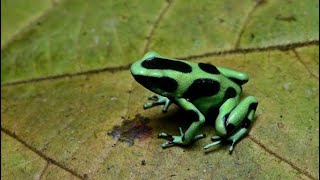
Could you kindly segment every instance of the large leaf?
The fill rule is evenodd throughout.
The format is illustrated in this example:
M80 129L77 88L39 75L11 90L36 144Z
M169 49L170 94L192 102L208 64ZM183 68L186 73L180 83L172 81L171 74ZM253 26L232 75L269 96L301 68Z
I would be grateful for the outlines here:
M170 178L183 179L280 179L319 179L319 151L319 49L319 2L310 0L304 1L236 1L179 1L99 1L71 0L47 2L35 0L21 3L17 1L1 1L2 8L1 75L1 127L2 179L26 178L65 179L166 179ZM244 96L253 95L259 100L255 121L248 136L238 143L233 154L229 155L227 146L222 146L208 153L202 152L202 147L210 142L210 138L201 139L189 147L174 147L163 150L159 145L165 140L156 138L158 132L177 134L179 125L186 129L190 123L179 108L172 105L167 113L162 113L160 107L144 111L142 107L150 92L134 81L128 69L130 64L141 57L147 50L155 50L166 57L176 57L197 62L206 62L220 66L226 66L250 74L250 81L243 87ZM210 136L214 135L214 128L209 125L201 131Z

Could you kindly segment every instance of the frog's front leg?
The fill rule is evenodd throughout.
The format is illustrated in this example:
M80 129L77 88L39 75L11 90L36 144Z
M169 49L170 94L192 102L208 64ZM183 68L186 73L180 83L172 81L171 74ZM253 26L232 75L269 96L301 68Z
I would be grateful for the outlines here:
M187 111L189 117L194 121L190 126L184 134L180 126L179 128L180 134L179 136L173 136L165 133L161 133L159 134L159 138L164 138L168 140L170 140L162 144L163 148L177 144L180 145L189 145L190 143L195 141L206 136L205 134L201 134L197 135L196 134L200 128L205 122L205 118L201 112L190 102L185 99L175 99L175 102L182 108Z
M158 95L152 95L154 96L150 96L149 95L148 100L152 100L152 102L148 102L143 105L144 109L150 108L155 106L164 105L162 109L163 112L167 112L168 109L171 103L171 101L166 97Z
M223 142L232 142L229 151L232 152L235 144L243 137L249 132L250 125L253 120L254 116L258 103L255 97L249 96L242 101L232 109L227 109L227 107L231 107L236 104L231 99L227 100L219 109L219 114L216 120L216 130L219 136L213 136L211 141L216 141L205 146L204 149L207 149L212 147Z

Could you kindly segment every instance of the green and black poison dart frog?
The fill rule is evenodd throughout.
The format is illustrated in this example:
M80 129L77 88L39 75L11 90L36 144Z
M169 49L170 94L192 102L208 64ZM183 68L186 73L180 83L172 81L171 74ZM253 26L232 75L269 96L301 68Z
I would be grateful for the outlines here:
M169 141L162 143L163 148L174 145L187 145L197 140L206 136L205 134L197 134L200 127L204 125L205 121L214 121L215 127L217 134L211 138L213 142L205 146L204 149L210 148L218 144L227 142L231 144L229 149L231 153L235 144L248 133L250 125L253 120L258 103L255 97L251 96L247 97L240 102L240 95L242 91L241 85L245 84L248 80L247 74L223 67L216 67L210 64L185 61L166 58L161 56L155 52L147 52L144 57L131 65L130 70L135 80L146 88L157 94L149 97L150 102L144 103L144 109L160 105L164 105L162 111L167 111L169 106L172 102L184 109L193 122L188 129L184 132L179 127L180 135L174 136L164 133L160 133L158 137L167 139Z

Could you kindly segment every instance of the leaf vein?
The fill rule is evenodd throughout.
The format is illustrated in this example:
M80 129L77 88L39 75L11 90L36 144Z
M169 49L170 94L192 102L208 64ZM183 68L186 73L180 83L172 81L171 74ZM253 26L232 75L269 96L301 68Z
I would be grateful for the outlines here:
M319 76L315 74L310 70L302 59L298 52L297 53L296 49L294 49L292 50L296 58L304 67L311 76L317 79L319 79Z
M52 1L51 6L44 10L43 13L36 17L30 20L28 24L21 28L15 33L3 44L1 44L1 51L3 51L7 48L17 40L23 37L29 36L28 35L34 26L41 22L43 22L53 11L53 9L60 3Z
M150 31L147 36L146 42L144 48L144 53L146 53L149 49L149 45L150 47L151 40L155 32L155 31L158 27L165 14L166 14L169 8L171 7L173 0L169 0L165 1L167 2L166 6L160 11L160 13L157 18L155 22L152 26Z
M253 142L256 144L271 155L272 155L283 162L284 162L289 165L294 169L300 173L305 175L311 179L312 179L316 180L317 178L313 176L308 172L306 171L308 170L304 170L293 163L287 159L281 156L272 150L270 149L254 137L251 135L246 136Z
M319 40L317 39L315 40L308 41L302 42L290 43L288 44L271 46L255 48L234 49L223 51L214 51L196 55L192 55L181 57L176 57L176 59L183 59L188 60L204 58L211 57L222 56L234 54L242 54L258 52L274 51L275 50L288 51L297 48L310 46L319 45ZM51 75L43 77L34 78L30 79L14 81L8 82L1 84L1 87L11 86L16 85L32 83L50 80L66 78L67 77L72 77L84 75L96 74L106 72L110 72L112 73L121 71L125 71L129 69L132 63L128 63L130 64L114 67L106 67L98 69L94 69L86 71L79 72L73 73L67 73L55 75Z
M79 173L72 169L66 166L54 159L48 156L42 152L38 150L34 147L33 147L22 139L23 138L18 137L15 133L1 126L1 131L8 135L16 140L21 143L29 149L40 156L42 158L48 162L49 162L65 170L75 176L79 178L84 180L85 178Z
M256 3L248 13L241 28L239 35L238 34L237 39L234 46L235 49L238 49L240 45L240 41L242 36L246 29L246 27L247 27L252 16L252 15L260 5L264 3L264 0L257 0Z

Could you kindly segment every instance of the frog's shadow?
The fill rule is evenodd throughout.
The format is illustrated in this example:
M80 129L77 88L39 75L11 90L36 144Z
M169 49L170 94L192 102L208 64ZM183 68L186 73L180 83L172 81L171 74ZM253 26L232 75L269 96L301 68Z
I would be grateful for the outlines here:
M185 113L185 111L179 108L171 108L173 109L168 112L163 112L162 114L155 118L155 120L159 126L172 127L176 127L174 128L178 129L178 127L182 127L186 131L189 127L194 121L188 115L188 113ZM210 127L214 132L214 120L208 120L207 122L206 120L204 127ZM200 132L201 131L205 128L201 128Z

